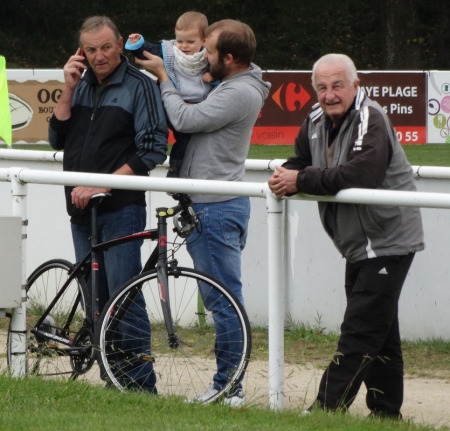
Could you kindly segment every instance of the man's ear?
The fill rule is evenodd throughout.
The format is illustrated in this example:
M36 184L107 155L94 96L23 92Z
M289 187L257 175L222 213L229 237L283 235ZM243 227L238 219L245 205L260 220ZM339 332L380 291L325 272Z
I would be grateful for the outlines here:
M228 65L232 63L234 60L234 58L232 54L226 54L223 58L223 60L224 64Z
M124 42L123 41L123 37L120 37L118 41L118 45L121 52L123 51Z

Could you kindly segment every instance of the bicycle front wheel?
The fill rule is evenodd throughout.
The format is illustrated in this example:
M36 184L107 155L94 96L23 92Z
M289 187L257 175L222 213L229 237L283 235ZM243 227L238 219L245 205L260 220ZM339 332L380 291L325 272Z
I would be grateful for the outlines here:
M80 277L75 277L65 289L62 295L51 308L41 324L37 327L36 325L69 277L73 265L64 259L55 259L40 265L30 276L27 281L27 303L26 307L27 343L27 373L48 377L67 378L76 377L71 359L65 351L66 345L42 336L35 336L30 329L37 328L47 333L58 336L62 339L72 340L82 326L85 318L85 305L86 296L84 280ZM7 343L7 362L11 365L14 347L17 337L25 336L25 334L13 334L10 322Z
M156 270L144 273L129 281L107 304L100 319L99 341L101 360L112 383L121 390L129 389L180 397L186 400L199 400L206 403L216 401L234 389L240 382L247 366L251 350L251 334L248 318L239 300L220 282L201 272L186 268L169 269L168 284L168 296L161 295ZM168 304L174 329L173 335L168 332L162 304ZM221 383L221 389L207 397L199 398L212 383Z

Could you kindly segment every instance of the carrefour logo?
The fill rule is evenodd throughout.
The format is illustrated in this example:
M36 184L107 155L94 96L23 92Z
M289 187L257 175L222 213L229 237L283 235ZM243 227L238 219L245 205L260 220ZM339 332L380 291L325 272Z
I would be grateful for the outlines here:
M295 83L289 83L287 84L282 84L275 92L272 96L272 98L274 101L283 111L286 110L291 112L300 110L304 107L311 97L307 91L299 84Z

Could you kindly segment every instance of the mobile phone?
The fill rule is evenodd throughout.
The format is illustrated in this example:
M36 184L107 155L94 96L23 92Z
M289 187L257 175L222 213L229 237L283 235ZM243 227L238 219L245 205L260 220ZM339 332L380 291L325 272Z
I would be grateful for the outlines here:
M84 57L84 59L83 60L79 60L82 61L84 63L86 63L86 56L82 48L79 48L79 55ZM82 72L83 72L83 69L81 68L78 69Z

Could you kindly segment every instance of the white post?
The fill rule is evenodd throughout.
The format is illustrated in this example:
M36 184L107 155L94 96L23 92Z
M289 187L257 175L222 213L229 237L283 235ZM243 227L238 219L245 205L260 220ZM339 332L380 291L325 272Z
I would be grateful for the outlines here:
M13 216L22 218L22 267L21 281L22 303L20 307L12 309L10 343L11 355L10 372L13 377L21 377L25 376L27 367L26 366L27 359L26 354L27 345L26 324L26 246L27 226L26 205L27 185L19 181L19 173L24 168L10 168L11 191L13 200Z
M282 227L283 219L284 201L278 200L268 191L266 197L268 220L268 257L269 261L268 270L268 296L269 310L268 310L269 332L269 405L271 409L282 409L284 404L284 317L285 287L283 269L284 271L284 241Z

